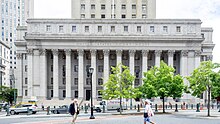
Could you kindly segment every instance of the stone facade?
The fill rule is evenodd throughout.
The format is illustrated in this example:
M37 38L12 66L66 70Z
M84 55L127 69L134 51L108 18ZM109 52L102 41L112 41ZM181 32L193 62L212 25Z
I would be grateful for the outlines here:
M29 19L27 22L27 27L18 27L18 35L16 45L18 50L17 53L21 56L18 60L17 72L18 96L23 99L29 99L34 96L43 103L50 102L62 103L73 98L84 98L89 101L90 89L90 84L91 80L88 76L87 71L90 66L94 68L93 76L92 80L93 84L93 90L92 94L95 100L100 100L101 96L99 92L104 87L100 86L107 81L111 70L111 66L115 66L119 63L129 66L131 73L137 76L133 86L138 86L142 84L143 72L148 71L153 65L159 66L160 60L164 60L168 65L173 66L176 70L176 74L187 76L199 65L201 61L209 60L212 56L212 52L214 45L211 38L213 30L210 28L201 28L201 20L195 19L155 19L109 20L108 19L102 20L97 19L92 20L62 19Z

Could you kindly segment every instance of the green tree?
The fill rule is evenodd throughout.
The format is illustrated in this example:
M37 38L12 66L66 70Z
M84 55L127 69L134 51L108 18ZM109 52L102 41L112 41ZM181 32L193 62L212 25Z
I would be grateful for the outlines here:
M103 91L102 89L103 99L109 100L112 99L120 99L120 113L121 115L122 105L122 98L135 98L136 95L138 90L133 87L133 83L135 79L135 76L131 75L130 71L128 67L121 64L120 64L115 67L111 67L112 69L112 74L110 74L109 79L107 82L105 82L103 86L105 87Z
M0 89L1 89L0 92L0 99L4 101L9 102L11 105L13 103L15 97L16 98L17 96L17 90L15 89L4 86L1 86ZM16 95L14 98L14 93L15 91L15 95Z
M192 90L192 95L197 96L197 97L201 95L204 91L208 91L208 116L210 116L210 94L213 89L212 95L213 97L217 97L219 92L220 87L219 86L219 72L215 72L214 70L220 67L220 65L216 63L212 63L211 61L205 61L201 63L199 67L195 69L191 75L192 76L187 77L188 80L190 84L189 88Z
M165 113L165 104L164 106L165 101L165 97L172 97L174 98L181 97L184 91L185 86L184 85L182 76L174 74L175 70L173 67L169 66L165 63L162 61L161 60L160 67L155 66L148 71L146 72L144 72L144 76L143 81L144 82L143 86L140 87L141 92L143 93L143 97L146 98L157 97L161 97L163 100L163 113Z

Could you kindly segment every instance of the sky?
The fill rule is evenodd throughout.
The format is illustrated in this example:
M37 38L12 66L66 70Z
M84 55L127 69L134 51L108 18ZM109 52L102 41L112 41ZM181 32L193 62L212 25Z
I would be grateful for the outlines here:
M164 19L201 19L202 23L202 27L212 27L214 31L213 34L213 41L216 46L215 47L213 53L213 61L219 63L220 63L220 0L156 0L157 2L157 10L156 8L157 14L157 18L159 19L163 18ZM34 17L37 18L71 18L71 0L35 0L35 13Z

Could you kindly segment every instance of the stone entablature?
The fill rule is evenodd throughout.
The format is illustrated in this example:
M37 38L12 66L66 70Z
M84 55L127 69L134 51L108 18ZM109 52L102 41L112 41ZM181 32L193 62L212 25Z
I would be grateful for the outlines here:
M113 19L115 20L107 19L104 20L98 19L91 20L87 19L80 20L74 19L28 19L27 24L28 22L28 35L42 35L40 34L47 35L53 35L59 34L60 36L64 35L69 36L77 36L81 35L86 36L116 36L114 37L121 36L147 36L152 35L156 37L162 35L166 38L167 37L173 37L178 36L192 38L202 38L201 33L201 20L197 19L127 19L123 20Z

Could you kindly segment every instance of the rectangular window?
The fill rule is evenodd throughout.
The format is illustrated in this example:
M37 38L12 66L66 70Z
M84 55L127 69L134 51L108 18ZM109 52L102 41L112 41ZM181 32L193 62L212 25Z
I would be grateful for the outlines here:
M75 91L75 98L78 98L78 91Z
M86 78L86 85L90 85L91 83L91 78Z
M141 32L141 26L137 26L137 32Z
M25 91L25 96L29 95L28 94L28 91L26 89Z
M101 10L105 10L105 5L103 3L101 6Z
M135 86L141 85L140 84L140 83L139 79L135 79Z
M51 97L53 97L53 90L51 90Z
M167 26L163 26L163 32L167 33L168 31L168 27Z
M103 85L103 79L102 78L98 78L98 85Z
M181 27L179 26L176 27L176 32L181 32Z
M53 65L51 65L51 72L53 72Z
M103 14L102 13L101 18L105 18L105 15Z
M124 26L124 32L128 32L128 26Z
M25 84L28 84L28 80L29 79L25 78Z
M111 9L114 10L112 9L116 9L116 5L114 4L115 5L111 5Z
M66 96L66 90L63 90L63 98L67 97Z
M74 78L74 85L78 85L78 78Z
M98 32L102 32L102 26L98 26Z
M98 66L98 72L103 72L103 66Z
M25 72L27 72L27 65L25 65Z
M114 15L111 15L111 18L116 18L116 17L115 13Z
M89 26L85 26L85 32L89 32Z
M132 14L132 18L136 18L136 14Z
M95 18L95 14L91 14L91 18Z
M142 4L142 11L146 11L146 4Z
M150 32L155 32L154 27L155 26L150 26Z
M126 5L124 4L123 3L121 7L123 7L120 9L126 9Z
M75 34L76 30L76 26L72 26L72 32L74 32Z
M81 4L81 10L85 10L85 4Z
M78 72L78 65L75 65L74 67L74 71L77 72Z
M81 18L84 19L85 18L85 14L81 14Z
M46 31L49 32L51 31L51 25L46 25Z
M63 26L59 26L59 32L63 32Z
M115 32L115 26L111 26L111 32Z
M132 6L133 11L134 10L136 10L136 5L134 3Z
M51 78L51 84L53 84L53 78Z
M126 18L126 15L123 14L121 18Z
M144 14L143 13L142 18L147 18L146 14Z
M95 10L95 4L92 4L91 6L91 10Z
M63 78L63 84L66 84L66 78Z

